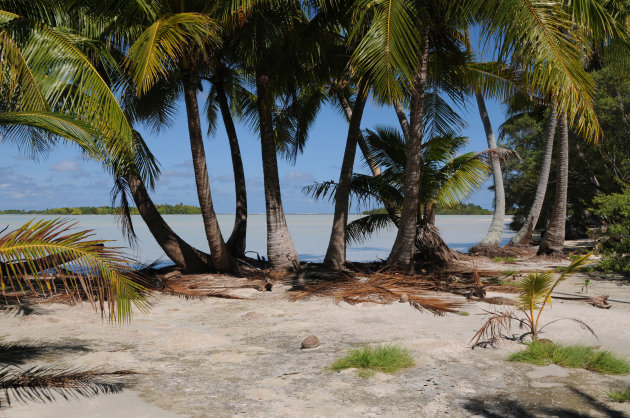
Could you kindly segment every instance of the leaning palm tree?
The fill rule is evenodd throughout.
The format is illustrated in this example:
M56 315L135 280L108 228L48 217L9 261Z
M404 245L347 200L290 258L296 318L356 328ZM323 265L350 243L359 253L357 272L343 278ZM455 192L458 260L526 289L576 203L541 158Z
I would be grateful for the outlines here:
M450 207L462 202L485 181L489 174L487 153L476 154L470 153L457 156L457 152L466 144L467 138L454 135L432 136L421 148L422 164L420 178L422 192L419 205L416 209L418 223L414 227L416 239L415 244L418 261L439 264L447 263L454 258L454 254L443 241L433 223L436 205ZM407 157L408 145L400 131L387 127L379 127L374 130L368 130L365 139L375 160L383 170L379 176L354 174L350 187L352 197L360 202L376 201L381 205L387 204L399 209L404 199L405 162ZM398 219L386 212L371 214L349 223L347 231L347 241L352 242L361 242L380 229L394 226L399 228ZM338 183L330 181L307 186L304 191L316 198L334 198Z
M142 284L142 278L133 268L130 261L117 248L104 246L107 241L90 239L92 231L71 231L75 225L66 220L56 219L52 220L31 221L13 231L7 232L0 237L0 291L7 300L18 300L31 294L50 296L61 291L77 299L87 298L94 308L107 313L110 320L124 322L131 320L132 304L141 311L148 310L147 290Z

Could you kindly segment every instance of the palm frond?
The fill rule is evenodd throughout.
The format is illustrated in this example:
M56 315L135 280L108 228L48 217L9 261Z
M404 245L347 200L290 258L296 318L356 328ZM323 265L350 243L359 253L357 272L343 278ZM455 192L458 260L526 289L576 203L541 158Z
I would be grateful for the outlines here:
M97 161L103 159L103 154L94 140L97 136L96 131L86 123L65 114L58 112L28 111L8 112L0 113L0 125L3 125L4 137L27 146L22 147L25 151L34 150L47 150L50 142L49 134L61 137L75 143L81 147L84 152Z
M216 34L217 25L208 15L197 13L180 13L162 17L158 19L142 33L129 49L127 54L126 63L135 83L138 94L146 93L158 79L166 77L169 71L178 68L180 62L190 50L197 48L202 51L205 44L219 42Z
M519 308L528 310L535 309L539 309L542 304L547 300L549 292L553 285L553 271L547 271L543 272L528 273L521 281L517 283L518 288L522 291L518 298Z
M90 240L91 231L70 232L71 228L76 225L61 219L30 221L19 228L0 236L0 290L5 297L9 291L18 295L26 291L46 295L50 295L57 291L55 282L48 276L53 273L59 273L63 290L68 293L77 296L81 291L89 302L103 313L107 310L109 320L123 322L131 320L131 304L141 311L148 310L147 290L142 284L142 278L131 268L130 263L117 248L109 248L103 245L107 241L99 240Z
M372 214L360 218L349 223L346 230L346 240L348 244L359 244L367 240L371 235L380 230L385 229L393 225L393 221L388 214Z

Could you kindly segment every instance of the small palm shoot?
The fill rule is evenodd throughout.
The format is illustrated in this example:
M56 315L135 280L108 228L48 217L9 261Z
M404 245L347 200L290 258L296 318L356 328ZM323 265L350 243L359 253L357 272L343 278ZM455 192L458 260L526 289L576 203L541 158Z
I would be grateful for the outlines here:
M529 331L524 335L531 334L533 340L537 340L540 332L547 326L560 320L567 319L574 321L584 329L595 335L592 329L581 320L573 318L563 318L541 325L541 316L547 306L551 307L551 295L559 284L581 269L588 261L591 254L589 253L576 259L554 279L554 270L550 270L528 274L516 285L521 291L517 301L518 311L491 312L486 311L489 317L486 322L471 340L474 347L484 340L491 344L497 341L503 331L509 332L513 321L518 322L520 328L525 328Z
M61 219L29 222L15 230L0 236L0 292L5 298L13 296L19 302L20 296L30 293L50 296L58 292L58 285L66 294L76 298L84 295L94 308L107 313L110 321L126 322L131 319L131 304L143 312L148 309L147 290L142 284L142 277L130 266L130 262L117 248L104 246L105 240L91 240L92 230L70 231L77 224Z

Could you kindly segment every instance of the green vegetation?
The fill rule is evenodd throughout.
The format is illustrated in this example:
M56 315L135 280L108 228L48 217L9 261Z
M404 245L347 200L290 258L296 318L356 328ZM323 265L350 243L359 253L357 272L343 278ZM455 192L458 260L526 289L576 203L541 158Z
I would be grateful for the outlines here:
M607 395L609 399L615 402L630 402L630 385L629 385L624 388L610 390Z
M516 261L516 258L512 257L494 257L493 260L495 262L512 263Z
M599 196L594 199L594 203L596 207L595 214L601 216L607 225L603 234L603 238L598 247L602 257L598 264L605 272L618 272L626 275L630 275L630 187L625 189L623 193L613 194L605 196Z
M397 345L383 345L373 348L368 346L352 350L345 356L336 360L330 367L331 370L338 371L345 369L352 368L359 369L358 373L360 377L367 378L373 375L376 371L388 373L392 373L398 370L414 366L414 361L407 349L402 348Z
M572 239L587 236L589 226L600 226L604 214L595 212L591 209L602 199L595 196L621 193L630 182L630 149L627 145L629 126L628 110L630 106L630 71L607 67L591 73L597 85L594 106L606 139L593 146L588 144L574 132L570 131L570 138L569 165L571 177L568 189L567 222L566 237ZM503 173L505 188L506 208L514 213L511 229L518 230L523 225L534 199L534 193L540 172L544 150L544 124L550 110L544 107L532 107L529 112L517 112L502 125L503 146L517 151L524 161L507 161ZM537 224L539 228L547 224L551 216L556 181L554 177L556 170L554 157L544 203ZM619 267L612 262L606 263L611 269Z
M465 311L459 311L458 314L462 316L468 316L470 315L469 312Z
M458 204L451 207L442 207L436 204L436 214L439 215L492 215L493 212L482 207L478 205L470 203L464 204ZM364 211L361 213L365 215L382 214L386 214L387 212L385 208L379 208L370 210Z
M471 339L474 346L483 341L492 344L501 338L502 332L508 334L511 330L512 323L518 323L520 328L524 328L528 330L535 342L538 338L538 334L548 325L559 320L542 325L540 321L543 312L546 307L551 305L551 294L558 285L584 266L589 261L590 253L575 260L554 280L553 274L556 270L549 270L542 272L529 273L514 285L521 290L517 300L518 311L500 311L487 313L488 319ZM576 322L583 328L595 335L591 328L580 319L572 318L561 318Z
M55 215L116 215L121 213L122 209L118 207L103 206L99 207L89 207L57 208L41 210L1 210L0 214L32 214ZM186 205L180 203L175 205L165 204L161 204L155 205L160 214L200 214L200 208L195 206ZM130 215L138 215L139 213L135 207L130 207Z
M597 351L590 347L579 345L566 345L551 343L532 342L527 344L527 349L520 351L509 356L508 360L510 361L531 363L537 365L542 365L555 364L563 367L572 368L580 368L604 374L610 374L617 375L630 373L630 363L608 351Z

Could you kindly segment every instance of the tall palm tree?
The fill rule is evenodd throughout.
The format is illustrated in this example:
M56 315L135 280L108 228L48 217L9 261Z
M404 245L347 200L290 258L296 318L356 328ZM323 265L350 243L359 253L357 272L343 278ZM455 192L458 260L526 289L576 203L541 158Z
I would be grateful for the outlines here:
M509 245L528 246L530 242L541 212L547 188L552 159L553 144L556 130L557 118L557 114L555 102L552 97L550 104L550 111L547 123L544 131L545 143L543 154L543 159L537 184L534 200L524 224L511 240Z
M151 8L145 12L140 23L142 31L134 40L126 53L126 63L139 95L145 93L158 81L173 73L177 74L183 93L185 103L195 179L205 232L209 245L212 262L215 269L226 272L233 271L235 265L221 233L212 199L206 161L197 92L201 83L199 74L207 63L209 50L220 41L217 36L218 25L206 12L212 5L193 1L182 1L176 4L165 1L158 4L150 4Z
M557 153L557 168L555 194L553 210L550 222L540 244L538 251L538 255L562 255L564 247L566 217L567 201L568 175L569 146L567 117L565 113L561 113L559 120L560 124L559 129Z

